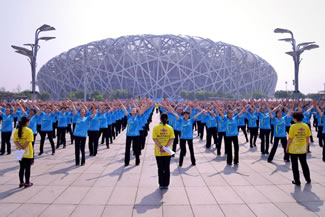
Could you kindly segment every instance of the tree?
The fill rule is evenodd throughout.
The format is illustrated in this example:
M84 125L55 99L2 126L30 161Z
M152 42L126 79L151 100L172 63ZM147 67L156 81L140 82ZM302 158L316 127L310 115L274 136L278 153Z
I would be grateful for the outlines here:
M120 89L115 89L117 90L112 90L109 94L109 98L112 99L119 99L130 98L133 96L127 92L127 91L123 89L124 90Z
M95 90L97 91L93 91L90 95L91 99L95 100L96 101L104 101L104 98L103 93L99 92L101 91Z
M50 99L51 95L47 92L42 92L44 93L39 93L37 96L37 98L43 101L46 101Z
M193 100L194 98L194 93L190 91L183 90L181 91L180 92L180 96L185 99L189 100Z
M82 100L84 97L84 91L80 90L72 92L71 92L66 95L66 99L67 98L71 100Z
M253 93L252 98L255 99L263 99L268 97L262 93L258 91L254 92L256 93Z

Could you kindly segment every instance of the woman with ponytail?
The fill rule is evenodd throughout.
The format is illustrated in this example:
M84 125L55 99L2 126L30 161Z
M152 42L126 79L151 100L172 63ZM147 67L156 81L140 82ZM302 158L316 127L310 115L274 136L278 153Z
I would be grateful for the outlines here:
M172 149L173 142L175 137L173 128L167 124L168 122L168 116L165 112L160 116L161 123L154 127L153 130L153 135L152 137L155 144L155 153L158 169L158 173L160 189L167 189L170 181L170 164L171 154L165 151L164 147Z
M21 160L19 161L20 165L19 176L20 182L19 187L29 187L33 185L34 184L30 182L30 177L31 167L33 160L33 149L32 142L34 141L34 137L33 132L32 130L28 128L29 124L29 119L25 116L20 120L18 129L14 132L14 138L13 140L18 150L22 149L25 151L23 156ZM24 180L24 174L25 176L25 183Z

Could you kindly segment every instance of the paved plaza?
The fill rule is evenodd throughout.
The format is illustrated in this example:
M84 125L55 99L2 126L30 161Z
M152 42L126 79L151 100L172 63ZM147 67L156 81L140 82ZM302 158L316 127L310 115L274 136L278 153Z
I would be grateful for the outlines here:
M178 165L179 149L171 164L171 183L168 190L160 190L158 186L157 167L154 155L154 144L151 138L151 130L148 136L146 146L141 155L141 162L139 166L135 166L135 161L132 157L130 166L124 168L125 130L107 150L105 145L99 145L99 152L96 157L88 157L88 149L86 144L86 165L82 167L75 167L74 146L69 144L66 149L59 148L53 157L47 140L45 154L35 159L35 163L32 167L32 175L31 179L34 184L31 188L23 189L18 188L19 181L18 176L19 165L13 155L7 156L0 156L0 217L53 217L134 217L138 216L159 217L213 217L222 216L239 217L260 216L264 217L273 216L277 217L288 216L325 216L325 164L321 159L321 149L318 145L314 132L315 143L311 147L312 153L307 156L311 173L312 184L306 185L301 172L302 187L297 187L291 184L292 176L290 164L283 161L283 149L279 147L274 160L272 164L267 163L266 156L262 156L259 147L260 141L257 142L257 148L251 149L240 132L240 154L238 166L226 166L225 155L217 156L215 146L210 150L206 150L204 141L200 141L196 136L194 142L197 165L192 167L188 151L181 169ZM159 116L154 114L150 129L159 122ZM39 148L39 135L34 149L37 156ZM67 141L71 140L67 134Z

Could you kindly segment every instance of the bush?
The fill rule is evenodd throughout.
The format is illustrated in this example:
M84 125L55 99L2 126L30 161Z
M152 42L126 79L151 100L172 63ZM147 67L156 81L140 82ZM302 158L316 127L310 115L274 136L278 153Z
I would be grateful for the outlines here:
M44 93L39 93L37 96L37 98L43 101L46 101L50 99L51 97L51 95L47 92L42 92Z

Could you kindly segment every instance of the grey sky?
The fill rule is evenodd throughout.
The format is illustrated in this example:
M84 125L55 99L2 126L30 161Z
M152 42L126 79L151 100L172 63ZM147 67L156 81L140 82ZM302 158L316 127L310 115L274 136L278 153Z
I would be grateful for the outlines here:
M57 37L57 39L47 42L42 42L38 57L38 69L51 58L73 47L93 41L111 37L115 38L123 35L144 34L168 34L198 36L228 43L238 46L253 52L266 60L274 67L278 74L278 80L277 89L285 90L285 81L288 81L288 89L293 90L293 60L283 52L290 50L290 44L276 40L288 36L284 34L276 34L272 31L277 27L287 28L293 31L298 42L315 41L320 45L319 49L305 52L302 56L303 60L300 67L300 90L305 93L316 92L324 89L325 77L325 69L324 65L325 55L325 1L321 0L198 0L95 0L88 1L84 0L0 0L0 20L1 36L0 45L1 75L0 86L12 91L20 85L22 90L30 88L31 74L29 64L24 56L14 53L10 45L20 45L33 42L34 30L43 24L53 25L57 30L53 32L44 33L44 35Z

